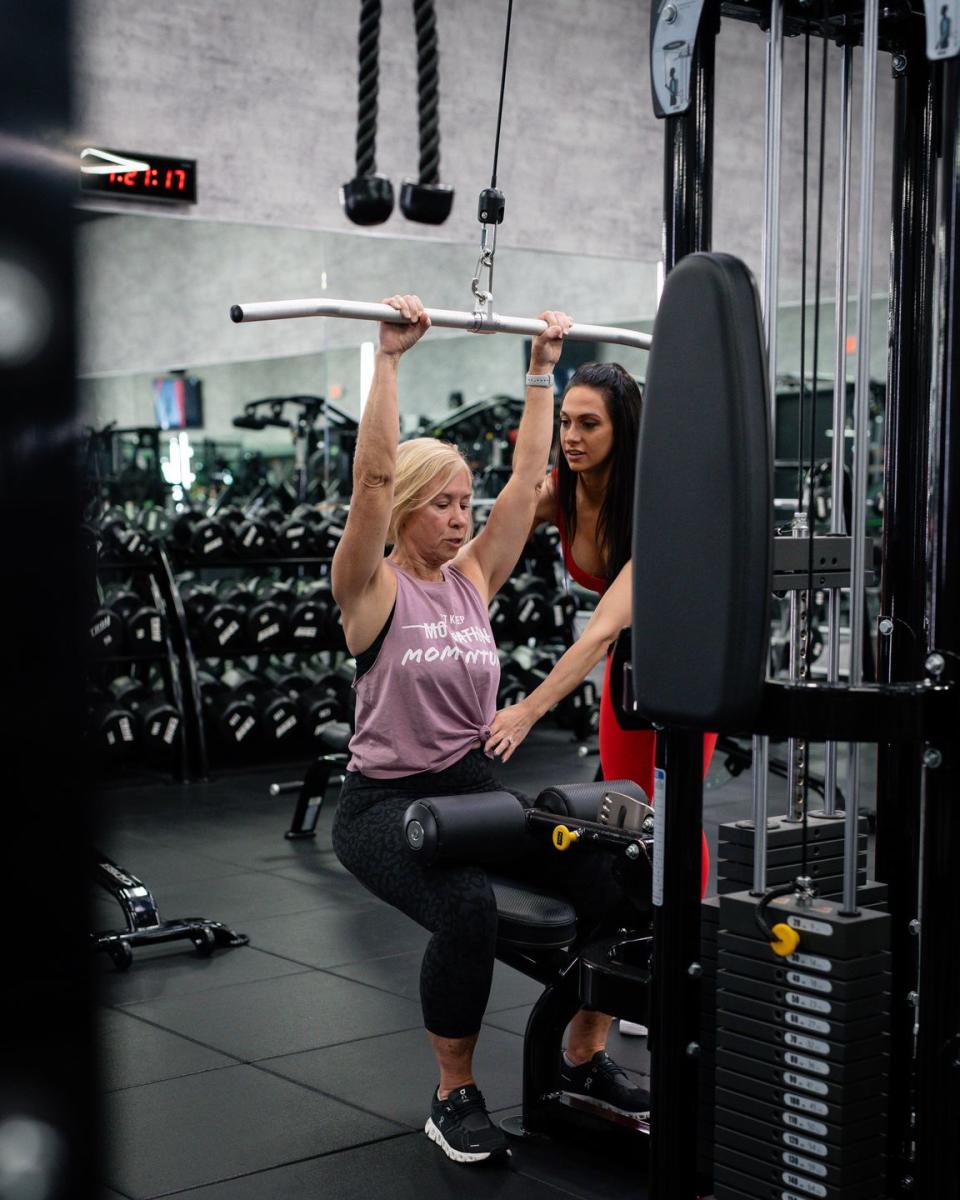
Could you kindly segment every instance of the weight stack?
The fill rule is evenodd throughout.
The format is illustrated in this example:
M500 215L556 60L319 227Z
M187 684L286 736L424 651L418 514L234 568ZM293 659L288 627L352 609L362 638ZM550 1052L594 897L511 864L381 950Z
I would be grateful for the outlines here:
M844 826L842 817L807 816L807 854L806 874L812 878L818 895L832 899L842 899L843 847ZM717 870L717 891L721 895L748 890L753 885L754 831L752 820L721 824L719 831ZM803 828L802 823L777 817L767 822L767 864L766 883L768 887L794 880L801 872ZM867 881L867 821L861 817L858 827L858 863L857 874L858 902L864 905L882 903L886 897L886 886Z
M702 970L700 994L701 998L700 1043L697 1142L698 1172L705 1180L712 1178L715 1107L716 995L719 922L719 897L714 896L701 901L701 936L700 959Z
M792 895L773 900L766 911L770 925L784 922L800 934L798 949L785 959L775 955L755 924L756 898L745 892L721 897L718 945L714 1187L715 1200L875 1200L884 1195L890 1005L889 980L890 916L865 908L855 916L841 916L841 905L819 898L804 903Z

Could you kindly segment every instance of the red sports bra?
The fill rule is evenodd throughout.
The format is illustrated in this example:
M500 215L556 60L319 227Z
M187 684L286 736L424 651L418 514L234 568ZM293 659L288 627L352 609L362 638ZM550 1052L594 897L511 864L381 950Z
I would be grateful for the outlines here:
M572 547L566 531L563 513L557 500L557 523L560 535L564 566L571 578L582 587L588 590L596 592L602 596L608 587L608 582L604 579L588 574L577 565L573 558ZM553 483L556 495L558 472L555 467L552 472Z

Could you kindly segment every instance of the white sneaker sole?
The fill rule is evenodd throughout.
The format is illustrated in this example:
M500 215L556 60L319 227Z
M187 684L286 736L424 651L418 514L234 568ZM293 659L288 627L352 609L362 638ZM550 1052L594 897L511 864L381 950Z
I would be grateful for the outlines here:
M451 1160L461 1163L474 1163L488 1160L493 1152L478 1152L474 1153L456 1150L448 1143L430 1117L425 1125L424 1131L431 1141L437 1144ZM509 1154L509 1149L505 1148L503 1152Z

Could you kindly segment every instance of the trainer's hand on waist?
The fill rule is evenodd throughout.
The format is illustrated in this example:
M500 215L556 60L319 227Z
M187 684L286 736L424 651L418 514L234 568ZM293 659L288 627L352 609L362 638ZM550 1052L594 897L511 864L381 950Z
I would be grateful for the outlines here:
M491 733L483 748L488 757L501 757L503 762L508 761L527 735L536 720L523 701L498 711L491 725Z

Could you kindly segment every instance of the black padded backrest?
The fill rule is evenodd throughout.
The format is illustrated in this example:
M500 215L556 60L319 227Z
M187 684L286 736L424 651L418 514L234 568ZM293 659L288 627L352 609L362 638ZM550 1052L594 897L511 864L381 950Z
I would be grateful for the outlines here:
M771 443L766 360L756 287L748 270L740 260L725 254L692 254L682 259L667 278L654 326L639 438L633 532L633 686L640 713L664 723L704 729L747 728L758 708L766 669L773 512Z

